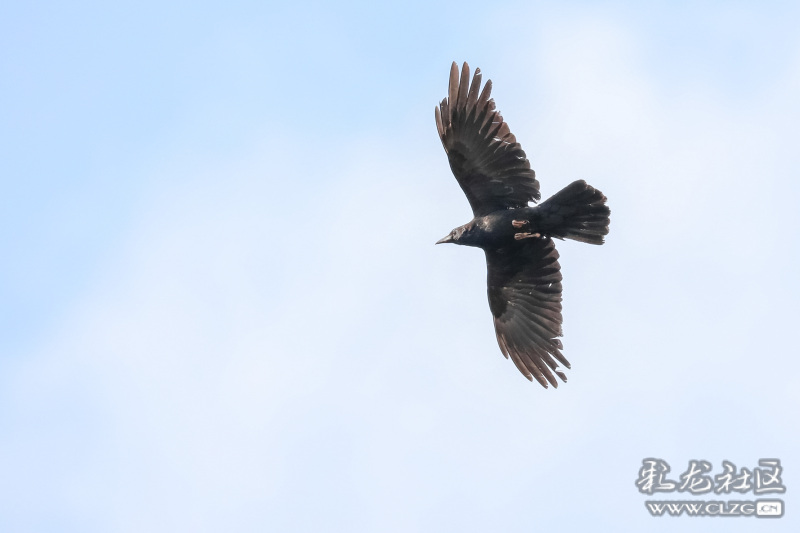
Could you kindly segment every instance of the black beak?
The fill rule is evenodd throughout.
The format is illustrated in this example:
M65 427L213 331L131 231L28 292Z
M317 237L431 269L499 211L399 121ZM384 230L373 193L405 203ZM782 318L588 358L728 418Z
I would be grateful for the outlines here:
M451 234L448 234L448 235L436 242L435 244L448 243L453 242L453 239Z

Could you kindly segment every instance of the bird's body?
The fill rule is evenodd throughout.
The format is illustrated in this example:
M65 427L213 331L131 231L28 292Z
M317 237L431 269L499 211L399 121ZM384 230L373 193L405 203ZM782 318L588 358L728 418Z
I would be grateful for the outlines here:
M451 69L449 94L436 109L437 128L454 174L472 207L474 217L470 222L456 228L437 243L452 243L482 248L486 254L488 275L488 295L499 345L504 355L511 358L520 371L529 379L535 379L545 387L558 385L553 373L566 382L566 377L557 365L571 366L561 353L561 282L562 278L553 239L571 239L592 244L601 244L608 231L610 209L605 204L605 196L582 180L575 181L538 206L528 206L540 198L539 184L525 154L490 98L491 84L489 80L479 96L481 77L479 68L469 85L469 66L464 62L459 83L458 67L454 62Z
M520 231L511 224L515 220L533 219L536 214L536 207L526 207L493 212L484 216L473 218L470 222L454 229L452 233L453 241L450 241L447 237L440 242L454 242L458 235L458 244L483 248L490 247L508 246L513 244L515 234Z

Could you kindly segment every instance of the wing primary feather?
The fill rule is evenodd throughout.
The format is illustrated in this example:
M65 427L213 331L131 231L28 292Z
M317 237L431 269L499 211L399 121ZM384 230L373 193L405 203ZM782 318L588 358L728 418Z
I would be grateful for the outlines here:
M520 345L518 341L512 336L501 334L509 350L509 354L517 367L529 380L533 377L544 387L548 387L547 383L553 379L551 375L548 380L549 370L545 369L543 370L527 352L526 348Z
M567 359L560 353L561 352L557 350L553 352L553 354L560 363L564 366L569 369L571 369L571 365ZM563 346L560 346L558 350L563 349ZM554 339L555 342L558 339ZM559 344L561 344L559 340Z
M557 389L558 384L555 378L539 356L536 350L533 350L533 355L527 351L521 351L522 356L527 359L532 372L534 369L548 381L552 385Z
M504 338L499 329L495 328L496 336L501 352L507 360L509 357L510 352Z
M472 80L467 98L466 109L467 114L470 118L476 108L477 99L482 77L480 68L476 68Z
M532 349L538 358L540 360L547 364L552 370L556 370L558 366L553 359L553 356L559 357L560 353L557 348L553 346L549 340L545 338L535 338L526 332L523 332L523 335L533 347Z
M449 110L448 117L448 123L452 121L452 111L456 109L459 79L458 78L458 68L456 62L452 62L448 91L448 106Z
M515 365L518 369L528 380L532 381L534 377L520 358L515 350L509 350L510 356ZM538 382L542 383L540 376L535 376ZM548 385L544 384L542 385L546 387Z
M550 344L547 337L540 337L521 326L517 325L514 331L521 337L521 341L530 347L525 351L527 355L536 365L548 379L552 383L553 376L550 374L549 369L544 366L545 364L555 371L557 366L551 356L551 352L556 353L557 349ZM529 351L534 353L527 353Z
M469 75L470 71L468 63L464 61L462 68L458 94L458 102L457 109L459 113L464 115L463 119L467 117L465 111L467 100L467 95L469 87Z
M490 78L486 83L482 91L478 100L482 104L488 102L490 98L491 94L492 86L492 82Z

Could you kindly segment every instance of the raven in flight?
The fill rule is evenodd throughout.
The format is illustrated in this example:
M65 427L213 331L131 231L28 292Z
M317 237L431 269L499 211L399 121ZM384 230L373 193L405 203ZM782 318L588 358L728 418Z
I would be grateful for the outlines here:
M482 248L486 256L488 275L488 297L500 349L529 380L536 379L543 387L558 386L554 373L566 383L566 376L559 368L556 360L569 369L570 364L560 351L564 348L558 337L562 336L562 277L553 240L566 238L600 246L608 232L610 209L605 205L606 197L583 180L575 181L538 206L529 207L527 203L540 201L539 183L524 152L490 98L492 82L488 80L480 94L481 74L477 68L470 85L468 63L463 64L460 79L456 62L451 67L448 95L435 110L436 125L453 173L472 207L474 217L470 222L454 229L437 243L452 243Z

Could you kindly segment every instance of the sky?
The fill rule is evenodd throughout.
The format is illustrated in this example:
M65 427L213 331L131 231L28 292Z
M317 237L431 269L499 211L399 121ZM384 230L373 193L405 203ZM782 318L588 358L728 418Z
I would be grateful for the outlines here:
M797 327L800 310L799 180L800 7L790 2L407 2L399 3L141 2L5 3L0 13L0 530L21 532L298 531L478 532L487 531L797 531L800 451ZM612 212L610 234L602 247L559 241L564 287L564 353L572 364L568 383L549 391L526 381L497 348L485 292L485 259L478 249L432 244L471 217L468 204L451 174L434 125L434 106L445 96L451 61L467 61L494 81L493 97L537 172L544 199L578 178L605 192ZM635 485L645 458L665 459L675 480L693 460L709 461L718 475L724 459L752 471L765 457L782 460L785 516L774 520L745 517L650 517L647 499L715 499L678 493L647 497Z

